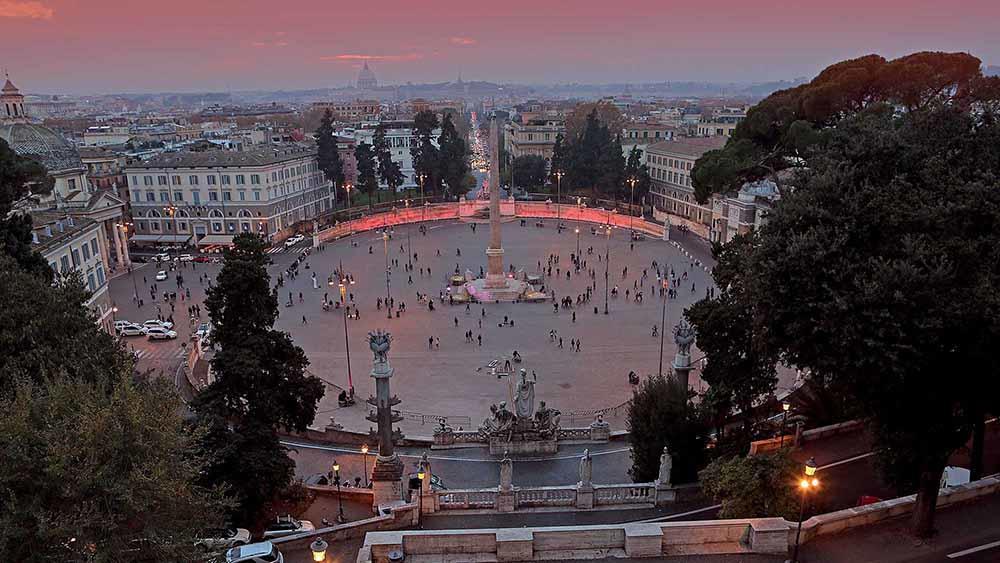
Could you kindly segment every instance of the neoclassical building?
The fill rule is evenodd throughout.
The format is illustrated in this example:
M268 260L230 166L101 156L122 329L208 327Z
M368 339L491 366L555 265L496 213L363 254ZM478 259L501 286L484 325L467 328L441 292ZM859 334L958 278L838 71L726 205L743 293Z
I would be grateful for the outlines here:
M18 155L34 160L45 166L54 183L52 192L44 194L33 194L18 204L19 209L32 213L45 212L74 216L82 222L86 220L95 222L100 230L99 251L106 265L111 271L127 268L131 263L128 251L127 236L129 225L126 221L125 205L112 188L99 188L89 183L87 170L75 145L58 133L31 120L30 112L19 89L7 78L0 94L0 135Z

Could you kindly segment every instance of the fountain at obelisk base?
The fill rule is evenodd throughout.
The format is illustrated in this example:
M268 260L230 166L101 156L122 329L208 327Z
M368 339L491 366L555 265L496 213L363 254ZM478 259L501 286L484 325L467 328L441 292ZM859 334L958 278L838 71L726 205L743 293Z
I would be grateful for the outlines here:
M520 301L530 289L526 282L506 275L503 266L503 250L501 236L501 222L500 199L501 188L499 178L499 130L494 116L490 118L490 171L488 188L490 192L489 214L490 218L490 241L486 250L487 260L487 270L485 278L480 278L466 282L465 287L467 292L481 302L510 301Z

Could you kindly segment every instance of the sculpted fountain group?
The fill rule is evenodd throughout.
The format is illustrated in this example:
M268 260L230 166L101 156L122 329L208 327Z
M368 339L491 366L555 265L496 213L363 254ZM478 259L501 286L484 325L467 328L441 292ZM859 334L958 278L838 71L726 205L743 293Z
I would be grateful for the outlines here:
M548 407L544 401L539 401L538 410L535 409L535 381L527 377L526 370L522 369L520 373L520 379L513 394L514 411L509 410L506 400L490 406L491 416L484 420L478 431L488 439L491 454L497 455L507 452L515 454L556 453L560 411Z

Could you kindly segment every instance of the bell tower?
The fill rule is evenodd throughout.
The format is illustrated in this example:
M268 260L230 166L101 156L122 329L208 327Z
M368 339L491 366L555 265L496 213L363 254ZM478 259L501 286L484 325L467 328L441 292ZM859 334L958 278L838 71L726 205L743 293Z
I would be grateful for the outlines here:
M10 123L13 122L26 122L27 118L24 107L24 97L16 86L9 80L9 75L5 70L5 83L0 93L0 122Z

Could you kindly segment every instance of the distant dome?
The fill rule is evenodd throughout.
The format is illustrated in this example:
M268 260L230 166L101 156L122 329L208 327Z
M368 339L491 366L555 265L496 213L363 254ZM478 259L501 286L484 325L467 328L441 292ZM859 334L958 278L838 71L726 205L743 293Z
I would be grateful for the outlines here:
M76 146L56 132L46 127L30 123L0 124L0 138L4 139L18 155L32 159L44 165L50 174L74 170L85 169Z
M373 71L368 66L366 61L363 67L360 71L358 76L357 85L358 89L372 89L377 88L378 84L376 77Z

